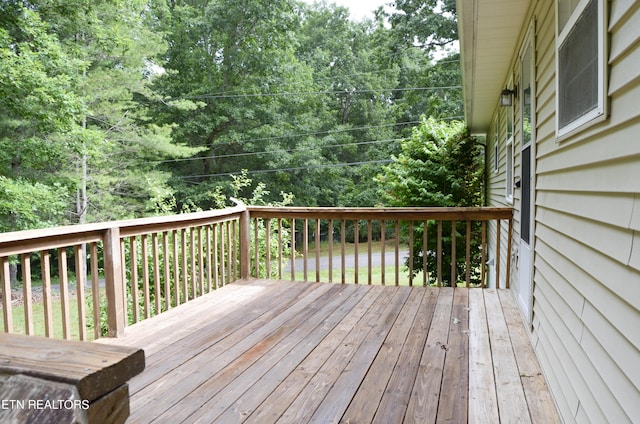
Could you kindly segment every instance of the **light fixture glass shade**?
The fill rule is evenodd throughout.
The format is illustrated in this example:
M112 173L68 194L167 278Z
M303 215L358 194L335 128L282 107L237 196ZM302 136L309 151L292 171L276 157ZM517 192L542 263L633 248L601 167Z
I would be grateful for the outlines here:
M505 107L512 106L513 104L513 96L514 92L511 90L505 88L501 93L500 98L500 106Z

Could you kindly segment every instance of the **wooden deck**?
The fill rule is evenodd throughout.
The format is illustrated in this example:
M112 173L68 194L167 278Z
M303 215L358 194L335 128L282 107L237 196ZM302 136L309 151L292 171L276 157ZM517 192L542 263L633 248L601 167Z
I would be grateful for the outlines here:
M235 283L153 318L127 328L125 337L101 341L143 348L148 359L145 371L131 380L131 415L128 422L268 423L272 422L417 423L446 422L506 423L521 422L553 423L559 420L511 293L507 290L349 285L256 280Z

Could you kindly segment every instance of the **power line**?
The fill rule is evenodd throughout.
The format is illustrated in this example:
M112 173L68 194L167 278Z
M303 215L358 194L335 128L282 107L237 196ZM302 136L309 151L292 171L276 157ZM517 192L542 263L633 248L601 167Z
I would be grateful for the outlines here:
M185 179L226 176L238 175L244 172L247 174L261 174L279 172L285 172L302 170L313 169L322 169L349 166L357 166L369 164L381 164L394 162L390 159L386 159L382 160L340 163L323 165L312 165L301 167L282 168L274 169L258 170L246 171L248 170L231 172L211 174L206 174L186 176L175 176L172 178L181 179Z
M377 144L382 143L403 141L407 139L402 138L400 139L391 139L357 142L336 144L319 146L290 149L284 149L269 151L249 152L239 153L197 157L176 159L161 162L176 162L193 161L205 159L217 159L233 157L254 156L262 154L275 154L295 152L313 150L317 148L322 149L338 147L342 147L360 145Z
M216 94L208 94L184 96L168 99L166 101L180 100L185 99L209 99L232 98L244 98L267 97L280 97L293 96L314 95L337 94L348 94L367 93L390 92L419 91L433 91L445 89L461 89L463 86L458 85L456 86L422 87L399 88L393 89L372 89L360 90L356 89L350 90L321 91L305 92L293 92L271 93L256 93L234 94L224 94L220 93Z
M387 124L371 126L358 127L336 130L321 131L317 132L293 134L282 136L269 137L249 139L236 140L237 143L245 143L259 141L263 141L301 137L316 135L329 134L360 130L367 130L377 128L415 124L422 122L420 121L406 121L393 124ZM299 149L295 149L271 151L249 152L225 155L204 156L189 158L183 158L155 161L157 163L171 163L198 160L210 158L216 158L233 157L284 152L288 152L300 150L308 150L311 148L303 148ZM362 142L347 143L334 145L320 146L320 148L331 147L341 147L349 145L369 144L373 144L381 142L398 141L402 141L406 139L390 139L386 140L381 140ZM441 119L458 119L463 118L462 116L452 116Z

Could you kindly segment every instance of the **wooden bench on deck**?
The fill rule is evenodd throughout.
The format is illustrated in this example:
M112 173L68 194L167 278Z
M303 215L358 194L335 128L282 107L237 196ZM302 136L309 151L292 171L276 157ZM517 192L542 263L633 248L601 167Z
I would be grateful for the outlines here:
M129 415L129 391L127 381L145 369L145 354L141 349L101 344L52 339L40 337L0 333L0 422L9 423L35 422L40 423L124 423Z

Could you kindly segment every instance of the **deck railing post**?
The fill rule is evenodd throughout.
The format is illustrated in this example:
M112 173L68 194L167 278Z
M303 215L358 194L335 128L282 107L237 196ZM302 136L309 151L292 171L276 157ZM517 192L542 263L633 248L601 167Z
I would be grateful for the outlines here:
M250 266L251 244L251 238L250 231L251 219L249 210L245 208L245 209L241 214L239 222L240 230L240 235L239 239L240 245L240 276L242 280L250 278Z
M115 227L106 230L103 241L104 253L104 262L105 284L107 303L107 315L108 333L109 337L119 337L123 335L127 316L125 297L125 293L123 289L122 274L122 260L120 246L120 228Z

